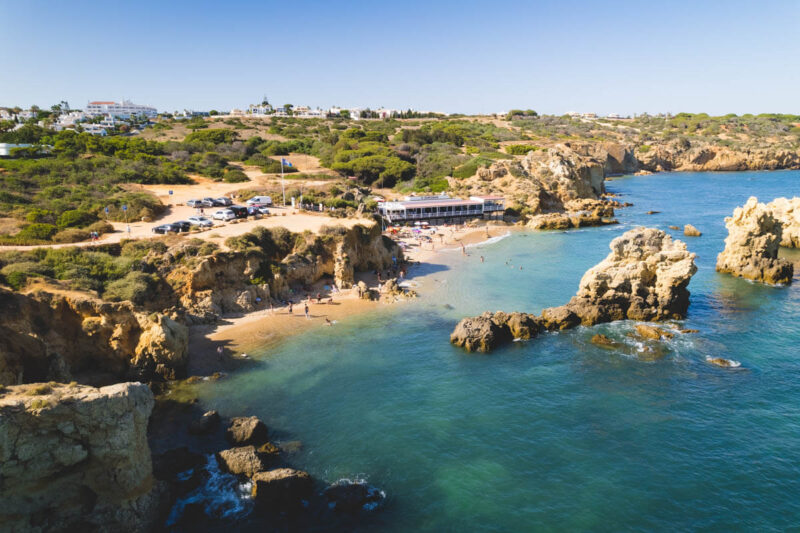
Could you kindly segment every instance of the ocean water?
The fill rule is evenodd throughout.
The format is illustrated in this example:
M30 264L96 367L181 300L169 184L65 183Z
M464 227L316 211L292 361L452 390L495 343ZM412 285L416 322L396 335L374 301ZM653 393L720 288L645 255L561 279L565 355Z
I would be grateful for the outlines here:
M318 328L252 355L258 359L253 367L199 388L202 403L227 415L256 414L267 423L277 440L301 440L304 446L292 461L319 479L364 478L387 493L384 504L347 527L362 531L687 531L782 531L800 526L800 279L791 287L769 287L715 273L714 265L726 234L723 218L753 194L764 200L800 194L800 171L723 173L673 173L614 179L607 188L636 205L618 212L621 225L564 232L515 233L500 241L469 249L470 257L448 252L410 273L421 288L421 298ZM698 273L692 278L689 317L679 325L700 330L662 343L663 357L654 361L596 347L588 341L598 331L622 340L634 324L624 322L575 330L512 344L489 355L469 354L448 344L449 335L459 318L489 310L538 312L544 307L562 304L572 296L584 271L606 256L610 240L636 225L658 226L684 241L697 255ZM724 369L705 362L710 355L740 361L740 368ZM693 223L704 235L691 239L667 227Z

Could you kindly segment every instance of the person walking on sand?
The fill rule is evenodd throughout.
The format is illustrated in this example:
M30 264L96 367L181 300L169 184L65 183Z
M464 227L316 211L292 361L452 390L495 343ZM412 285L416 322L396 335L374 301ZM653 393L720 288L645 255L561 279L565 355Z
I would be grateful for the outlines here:
M218 357L221 361L222 360L224 352L224 349L221 345L217 347L217 351Z
M288 314L293 314L293 303L290 301L288 304Z
M305 318L308 319L310 318L309 311L308 303L306 302L304 305L304 310Z
M462 251L462 255L466 256L467 255L466 252L465 247L463 243L460 243Z

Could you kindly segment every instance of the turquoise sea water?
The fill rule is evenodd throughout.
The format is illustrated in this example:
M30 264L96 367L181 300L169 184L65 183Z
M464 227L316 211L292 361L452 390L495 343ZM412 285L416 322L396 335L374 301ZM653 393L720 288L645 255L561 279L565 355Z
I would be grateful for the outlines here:
M497 242L473 248L465 259L459 252L440 254L433 263L411 273L421 285L420 299L318 328L255 355L259 364L200 389L201 401L225 415L256 414L265 421L279 440L302 440L304 446L293 462L321 480L364 477L388 493L383 508L366 515L355 528L364 531L492 531L631 530L682 531L783 530L800 527L800 280L788 288L762 286L716 273L713 266L726 234L723 218L753 194L763 201L800 194L800 171L725 173L672 173L612 180L607 187L636 205L618 212L621 225L560 233L517 233ZM689 316L682 327L701 330L666 342L666 357L651 363L593 346L588 340L598 331L621 339L632 324L622 323L584 328L514 344L489 355L468 354L448 344L449 335L458 319L492 309L535 311L568 301L585 270L607 256L609 240L638 224L661 228L684 240L697 255L698 272L692 280ZM701 238L686 238L666 226L692 223L704 233ZM707 364L706 355L741 361L740 369L723 369Z

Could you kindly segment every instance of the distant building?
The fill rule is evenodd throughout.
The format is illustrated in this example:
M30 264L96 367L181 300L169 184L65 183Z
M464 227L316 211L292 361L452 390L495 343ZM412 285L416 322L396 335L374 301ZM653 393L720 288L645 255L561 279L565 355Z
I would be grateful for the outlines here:
M269 103L263 104L264 103L257 105L251 104L248 108L248 114L256 116L263 116L270 115L274 113L274 108Z
M445 194L434 196L409 196L403 201L380 202L378 206L378 212L392 223L403 223L415 221L424 221L432 224L454 222L459 222L474 218L494 218L502 216L504 209L504 198L500 196L472 196L468 199L462 199L452 198Z
M107 135L106 127L100 124L93 124L87 123L85 124L80 124L81 129L85 132L92 134L92 135L105 136Z
M149 118L155 118L158 114L156 108L142 105L135 104L127 100L121 102L105 101L94 101L88 103L85 112L88 116L108 115L125 119L129 119L133 116L143 116Z
M612 119L619 119L623 118L622 116L616 113L611 113L607 115L607 118Z
M20 144L4 143L0 143L0 157L7 157L11 156L12 150L18 148L23 148L33 146L30 144Z

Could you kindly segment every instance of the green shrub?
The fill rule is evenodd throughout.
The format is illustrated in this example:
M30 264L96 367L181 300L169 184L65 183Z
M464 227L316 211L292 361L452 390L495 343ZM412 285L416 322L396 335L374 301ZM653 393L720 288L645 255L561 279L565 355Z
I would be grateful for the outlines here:
M513 145L509 145L505 147L506 152L511 155L525 155L529 152L541 149L539 147L534 145L520 144Z
M61 229L73 227L80 227L96 221L97 217L95 215L79 209L72 210L63 211L58 218L57 225Z
M84 241L89 239L91 233L87 230L78 228L69 228L56 233L53 237L53 241L60 243L72 243Z
M30 241L41 241L48 240L56 233L57 229L55 225L43 223L32 223L24 227L20 232L15 235L15 238L22 243Z
M224 175L223 181L229 183L238 183L250 181L246 174L242 171L238 169L233 169L231 170L227 170Z
M100 235L108 233L112 233L115 231L114 226L105 221L100 220L89 225L85 230L97 232Z
M155 281L152 276L141 272L129 272L126 276L108 284L103 295L104 298L111 301L130 301L139 306L150 299L155 285Z
M5 280L6 284L16 290L20 290L26 285L28 278L33 277L45 276L51 274L46 267L35 262L29 261L23 261L9 264L0 269L0 277Z

